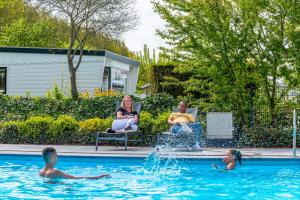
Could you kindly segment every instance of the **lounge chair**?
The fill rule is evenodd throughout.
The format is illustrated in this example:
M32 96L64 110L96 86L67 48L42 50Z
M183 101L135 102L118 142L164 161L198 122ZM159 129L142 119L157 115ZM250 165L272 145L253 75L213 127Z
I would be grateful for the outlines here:
M125 145L125 151L127 150L127 146L128 142L139 142L142 147L143 147L143 134L140 130L139 127L139 123L138 125L138 130L135 131L131 130L126 130L122 132L111 133L105 132L97 132L96 135L96 152L98 149L99 143L102 141L116 141L116 142L120 141L124 141ZM141 106L142 107L140 102L134 102L133 107L136 112L140 115L141 110ZM120 102L116 102L116 113L120 107Z
M195 141L195 135L198 134L194 132L194 129L192 133L185 133L175 134L171 132L171 128L170 130L158 134L157 139L157 144L159 144L162 142L163 142L167 145L177 148L186 147L190 147L194 145ZM187 113L191 114L196 120L198 113L198 108L188 108L186 112ZM179 112L179 111L177 107L173 107L173 112ZM199 137L201 137L201 135L202 131L200 128L199 132L200 130Z

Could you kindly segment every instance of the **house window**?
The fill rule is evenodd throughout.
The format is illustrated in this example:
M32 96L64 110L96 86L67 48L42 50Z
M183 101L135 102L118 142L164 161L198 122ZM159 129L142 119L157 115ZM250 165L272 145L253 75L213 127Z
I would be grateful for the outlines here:
M112 72L112 90L119 93L126 93L127 89L127 73L124 71L119 70L117 69L113 69Z
M107 91L111 89L111 68L109 67L105 67L103 77L102 85L101 87L102 91Z
M6 77L7 69L3 67L0 67L0 93L5 94L6 94Z

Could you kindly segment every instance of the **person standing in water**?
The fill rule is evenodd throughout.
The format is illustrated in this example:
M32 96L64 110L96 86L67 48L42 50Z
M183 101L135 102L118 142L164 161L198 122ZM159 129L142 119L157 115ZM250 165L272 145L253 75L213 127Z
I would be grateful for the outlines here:
M234 149L230 149L232 150L229 150L223 160L223 161L225 164L226 165L225 170L231 170L235 169L236 165L236 162L238 162L241 166L242 162L242 155L240 151ZM213 164L214 169L219 167L215 164Z
M75 176L67 174L59 170L54 168L54 167L57 163L58 159L57 153L54 147L47 147L43 149L42 154L43 158L45 162L45 166L44 168L40 170L39 175L42 177L53 179L99 179L101 178L110 176L109 174L105 174L97 176Z

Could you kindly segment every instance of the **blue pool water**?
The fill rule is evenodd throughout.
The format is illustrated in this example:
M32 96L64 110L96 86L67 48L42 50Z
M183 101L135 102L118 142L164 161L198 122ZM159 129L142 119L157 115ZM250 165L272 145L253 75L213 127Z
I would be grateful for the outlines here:
M54 184L46 183L38 174L39 169L43 167L43 162L40 156L13 155L0 155L0 199L49 199L53 198L58 199L211 199L222 199L226 200L235 199L300 199L300 159L246 159L242 166L238 166L236 170L224 172L218 171L211 168L212 163L222 164L219 159L158 159L152 157L147 160L140 158L120 158L86 157L66 157L60 156L57 168L74 175L96 175L106 173L110 173L113 177L99 180L64 180Z

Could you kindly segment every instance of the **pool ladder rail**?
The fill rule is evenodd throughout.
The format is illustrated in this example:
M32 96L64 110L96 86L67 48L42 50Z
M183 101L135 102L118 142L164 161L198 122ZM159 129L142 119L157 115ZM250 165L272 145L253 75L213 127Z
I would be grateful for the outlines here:
M296 154L297 147L296 144L297 146L296 142L297 134L300 135L299 132L299 130L297 128L297 119L296 110L294 110L293 113L293 157L294 157L298 156Z

